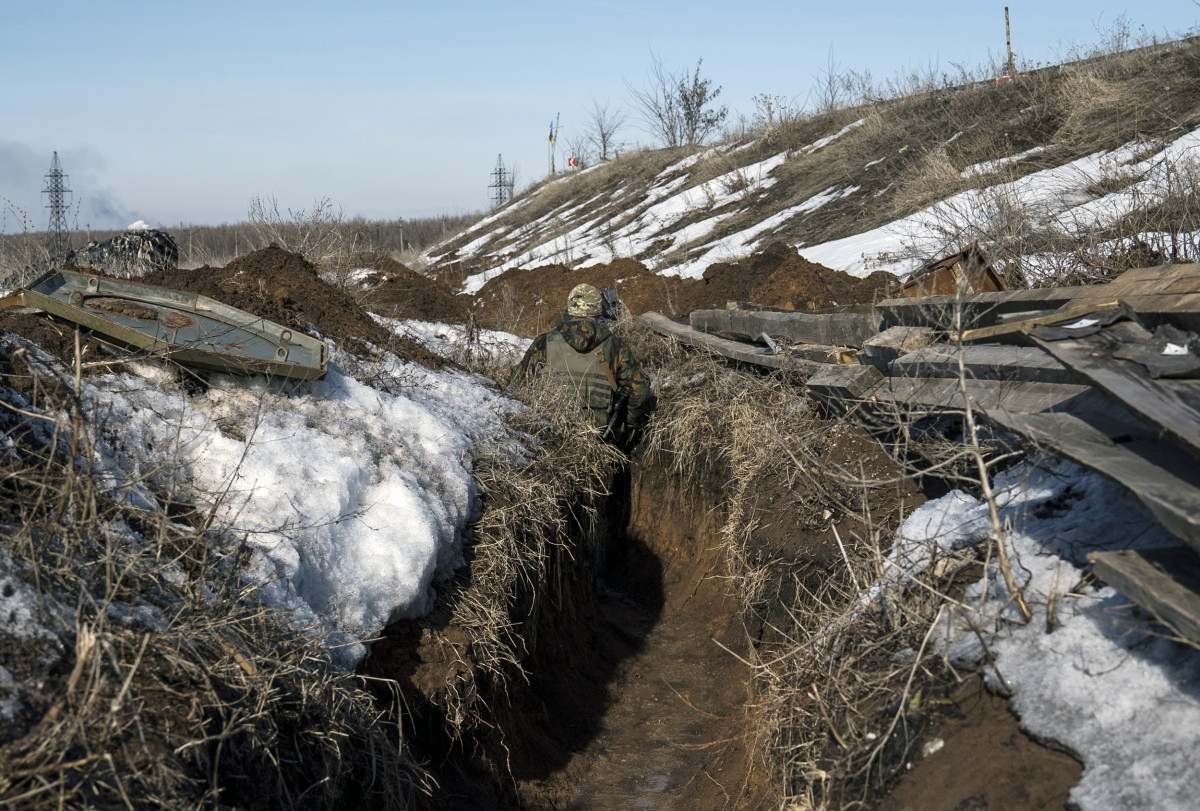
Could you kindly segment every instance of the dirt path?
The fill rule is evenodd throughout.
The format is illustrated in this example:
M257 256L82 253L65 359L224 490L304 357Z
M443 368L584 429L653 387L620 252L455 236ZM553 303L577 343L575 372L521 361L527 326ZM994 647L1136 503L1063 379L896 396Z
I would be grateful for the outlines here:
M617 699L605 715L598 737L570 761L561 778L569 788L570 808L720 809L750 807L746 779L745 700L749 669L712 642L713 627L734 613L724 600L695 597L667 610L646 637L643 651L625 664L611 688ZM645 611L611 595L600 604L606 620L620 628L646 622ZM733 628L716 628L717 638L731 648L739 643Z
M545 784L549 794L558 796L557 807L575 809L754 809L762 806L761 773L748 758L754 729L745 711L751 670L728 651L744 650L747 642L735 601L727 596L715 538L715 518L695 497L678 492L660 472L635 476L629 539L618 541L608 550L607 580L597 606L607 632L641 639L639 651L621 663L607 689L611 702L593 739Z

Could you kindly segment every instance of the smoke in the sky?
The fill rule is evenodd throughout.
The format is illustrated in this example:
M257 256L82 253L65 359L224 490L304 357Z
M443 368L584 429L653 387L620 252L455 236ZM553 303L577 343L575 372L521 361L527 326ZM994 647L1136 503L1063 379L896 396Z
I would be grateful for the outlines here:
M46 186L46 176L50 170L54 151L37 150L22 142L0 139L0 232L8 233L45 229L49 221L46 196L42 193ZM68 221L70 228L121 229L137 218L136 213L123 205L117 195L105 181L105 161L98 151L86 145L77 145L58 150L59 160L71 193L67 198L71 205Z

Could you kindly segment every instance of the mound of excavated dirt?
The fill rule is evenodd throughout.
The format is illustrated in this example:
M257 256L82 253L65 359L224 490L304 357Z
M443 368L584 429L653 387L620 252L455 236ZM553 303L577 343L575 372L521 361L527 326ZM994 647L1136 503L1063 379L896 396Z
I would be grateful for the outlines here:
M364 264L377 273L363 281L363 288L368 294L368 307L378 314L397 319L414 319L450 323L462 323L466 321L472 302L469 297L456 295L446 282L428 277L389 257L369 257Z
M812 310L835 306L870 303L896 282L895 276L884 271L877 271L864 278L857 278L843 271L834 270L807 260L794 248L775 242L765 249L735 263L721 263L710 266L705 272L701 284L683 288L680 306L686 312L702 309L724 308L727 301L748 301L764 305L799 310Z
M202 267L194 270L163 270L148 275L141 280L148 284L197 293L289 327L308 332L315 331L353 349L362 347L363 343L385 346L406 358L434 368L445 365L441 359L413 342L398 338L379 324L344 290L320 279L314 266L300 255L273 245L236 259L223 268Z
M531 336L549 327L556 313L564 307L568 292L578 283L590 283L602 289L615 285L622 301L635 315L653 309L675 318L685 318L696 309L723 309L728 301L748 301L769 306L803 310L869 302L883 295L896 280L894 276L880 270L863 279L807 261L793 248L775 242L766 249L736 263L711 265L700 280L658 275L636 260L620 259L612 263L573 270L562 264L510 270L488 282L475 297L476 314L483 325Z

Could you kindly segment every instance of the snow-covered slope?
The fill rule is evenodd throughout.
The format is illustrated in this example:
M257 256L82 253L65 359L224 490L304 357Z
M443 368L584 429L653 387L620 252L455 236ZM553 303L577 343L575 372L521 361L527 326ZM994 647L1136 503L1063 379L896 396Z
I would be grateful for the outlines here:
M738 260L776 240L798 248L805 259L860 276L881 269L901 275L977 240L1013 278L1104 265L1135 237L1179 262L1196 258L1195 227L1169 209L1192 198L1200 186L1200 121L1174 109L1191 109L1190 79L1166 86L1142 75L1135 63L1127 77L1104 73L1104 94L1097 99L1079 91L1079 74L1073 66L1037 72L1011 88L979 83L809 119L712 147L637 152L541 183L455 237L429 249L423 258L431 267L464 279L462 291L470 294L510 268L558 264L579 268L633 257L661 274L696 278L711 264ZM1197 46L1185 41L1159 59L1162 66ZM1123 93L1144 93L1144 83L1159 87L1160 99L1129 99ZM1099 117L1084 133L1075 119Z

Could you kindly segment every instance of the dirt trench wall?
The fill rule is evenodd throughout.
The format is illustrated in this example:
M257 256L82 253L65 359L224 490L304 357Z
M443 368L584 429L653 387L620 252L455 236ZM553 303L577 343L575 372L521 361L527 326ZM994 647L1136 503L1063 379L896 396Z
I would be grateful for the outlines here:
M746 644L735 600L730 598L719 531L725 520L720 482L690 488L668 470L663 459L646 456L616 476L610 497L600 507L597 522L576 521L574 533L550 556L535 621L520 625L524 676L511 667L507 681L490 678L473 662L469 630L437 623L450 607L441 605L430 621L397 623L388 628L363 667L366 675L395 680L411 716L408 740L428 760L441 789L434 805L440 808L560 808L596 768L594 749L632 746L618 728L614 744L611 715L642 674L656 686L673 677L670 667L714 669L696 658L713 653L734 662L711 641L715 636L731 647ZM446 691L478 690L483 718L455 718L447 715ZM745 679L721 674L723 700L738 708L745 700ZM745 772L747 759L741 750L721 755L728 772ZM656 641L676 616L686 617L686 627L671 626L673 633L695 649L682 650L683 641ZM527 616L530 608L524 596L514 595L514 620ZM731 729L697 733L706 737L729 737ZM642 746L644 728L625 730ZM711 753L700 750L695 757L711 761ZM647 649L666 644L666 652Z

